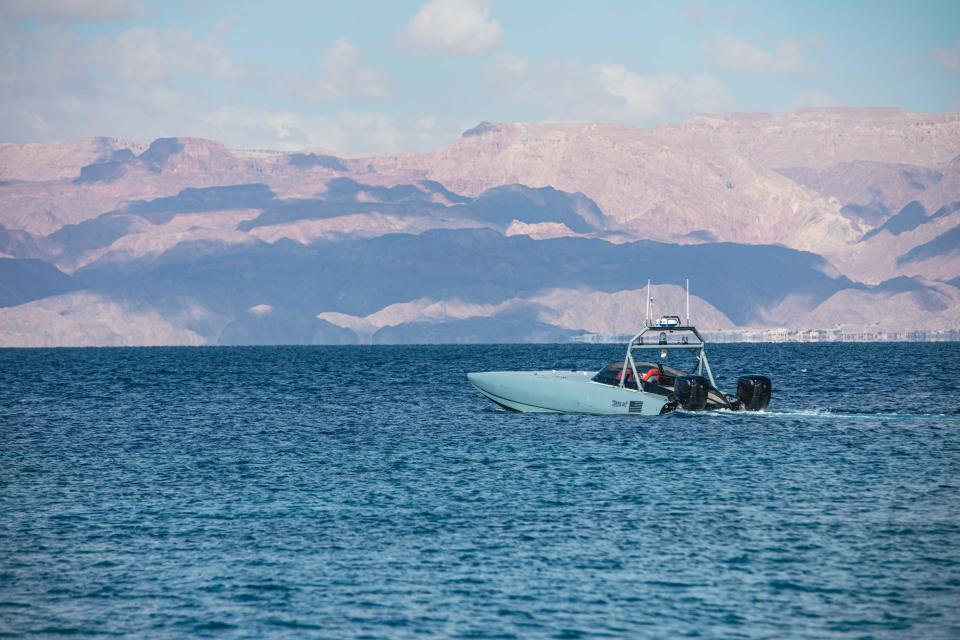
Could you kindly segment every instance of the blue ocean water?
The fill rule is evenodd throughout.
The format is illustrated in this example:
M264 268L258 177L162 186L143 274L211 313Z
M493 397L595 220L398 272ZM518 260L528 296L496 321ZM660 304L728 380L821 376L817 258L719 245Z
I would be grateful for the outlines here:
M658 418L515 414L499 411L467 384L464 372L494 369L594 369L621 355L621 347L604 345L0 350L0 634L12 636L98 635L256 637L790 637L960 638L960 344L897 345L716 345L711 359L721 387L731 391L738 373L767 372L774 380L774 399L766 414L671 415Z

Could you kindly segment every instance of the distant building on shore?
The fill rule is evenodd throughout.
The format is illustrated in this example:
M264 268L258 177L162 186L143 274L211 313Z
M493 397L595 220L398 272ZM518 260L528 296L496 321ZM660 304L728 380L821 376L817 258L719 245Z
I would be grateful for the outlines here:
M812 343L835 342L943 342L960 341L960 329L930 330L891 330L856 328L818 329L756 328L728 329L720 332L703 332L704 337L708 342L723 343ZM589 333L573 337L570 341L581 343L625 343L634 336L626 334L605 334Z

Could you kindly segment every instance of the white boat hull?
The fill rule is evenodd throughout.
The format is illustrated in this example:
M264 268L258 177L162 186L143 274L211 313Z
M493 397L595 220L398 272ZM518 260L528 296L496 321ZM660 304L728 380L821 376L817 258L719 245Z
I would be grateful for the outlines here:
M488 372L467 374L469 381L485 396L499 405L511 410L523 412L600 414L660 415L668 401L666 396L598 383L591 380L596 372L582 372L534 371L530 372Z

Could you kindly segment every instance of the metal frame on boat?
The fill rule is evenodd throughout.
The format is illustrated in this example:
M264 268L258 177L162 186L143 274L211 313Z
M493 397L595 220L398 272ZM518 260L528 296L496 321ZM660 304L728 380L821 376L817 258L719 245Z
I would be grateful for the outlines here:
M633 355L635 349L660 351L660 358L665 359L669 350L684 350L698 354L694 372L700 377L705 369L710 385L716 385L705 350L706 342L689 320L689 279L686 283L686 320L682 325L679 316L663 316L654 321L651 314L650 282L648 279L645 327L628 342L624 364L628 363L636 379L640 380ZM657 343L645 343L643 337L652 331L659 331ZM679 342L669 342L668 335L681 334ZM624 386L626 377L622 375L620 386ZM690 342L689 335L695 336L696 342Z

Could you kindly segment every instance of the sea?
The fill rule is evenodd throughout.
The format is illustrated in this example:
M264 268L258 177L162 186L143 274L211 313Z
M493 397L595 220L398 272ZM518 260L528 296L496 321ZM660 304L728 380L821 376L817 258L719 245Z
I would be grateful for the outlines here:
M472 389L464 375L471 370L595 369L623 355L621 345L475 345L451 346L116 348L0 350L0 636L12 637L86 636L260 638L959 638L960 629L960 343L926 344L722 344L709 352L718 385L732 391L739 373L765 373L773 379L773 400L765 413L672 414L661 417L505 413Z

